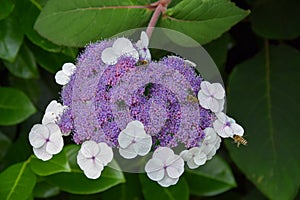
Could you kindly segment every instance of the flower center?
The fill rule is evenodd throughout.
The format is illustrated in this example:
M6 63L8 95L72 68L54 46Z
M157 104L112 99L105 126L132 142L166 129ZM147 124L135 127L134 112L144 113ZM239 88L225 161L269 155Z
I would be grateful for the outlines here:
M49 138L46 138L46 143L47 143L51 140Z
M230 122L226 122L225 126L226 126L230 127L231 125L231 123Z

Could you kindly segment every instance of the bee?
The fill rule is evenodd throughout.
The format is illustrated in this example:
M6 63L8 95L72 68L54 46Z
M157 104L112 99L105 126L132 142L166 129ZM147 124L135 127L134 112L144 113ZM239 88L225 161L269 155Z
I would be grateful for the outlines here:
M244 145L248 145L246 144L248 143L246 139L241 136L237 135L233 135L233 139L236 144L237 142L237 146L238 148L240 144Z
M187 95L187 100L194 103L198 103L199 102L197 97L196 97L193 95Z
M137 66L145 65L149 63L148 62L147 60L141 60L137 62L136 65Z

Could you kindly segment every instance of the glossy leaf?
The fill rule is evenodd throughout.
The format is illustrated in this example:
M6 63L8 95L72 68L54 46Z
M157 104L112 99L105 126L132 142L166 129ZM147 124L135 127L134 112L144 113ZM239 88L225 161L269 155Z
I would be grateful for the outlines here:
M298 116L300 112L300 89L299 85L300 63L300 53L296 50L287 46L270 46L266 45L265 52L260 53L252 59L247 61L236 67L236 69L230 77L229 85L228 106L229 114L235 116L239 123L243 125L245 129L245 136L250 143L245 147L237 148L232 142L228 142L227 146L232 158L237 165L256 186L260 190L270 199L292 199L297 194L300 183L300 174L297 172L300 167L299 152L300 140L298 136L300 131Z
M25 199L29 197L32 192L33 189L36 182L36 177L32 172L28 166L28 164L26 160L25 162L16 164L11 166L4 171L0 174L0 199L10 200L14 200Z
M189 198L189 190L188 185L184 177L180 177L180 180L176 183L178 184L168 187L163 187L158 184L158 183L153 181L148 178L146 174L140 174L140 180L142 187L142 191L144 195L145 200L151 200L155 199L160 200L158 199L171 200L188 200Z
M214 158L206 163L206 164L198 168L193 170L186 168L185 177L189 185L190 190L191 194L201 196L210 196L219 194L224 192L232 188L236 187L236 183L230 168L226 162L218 156L214 156Z
M127 0L118 1L118 0L105 1L91 0L84 1L80 0L65 0L63 5L60 0L49 0L37 20L34 27L42 36L59 45L74 46L83 46L91 41L95 41L103 38L107 38L123 31L138 27L145 26L149 20L152 12L149 12L145 5L137 4L136 0L135 1Z
M26 95L22 92L18 90L11 88L4 87L0 87L0 114L1 112L0 119L0 125L11 125L16 124L24 120L34 113L35 112L35 108L30 101Z
M76 163L76 159L79 148L79 145L70 145L64 148L71 167L72 171L68 173L67 172L61 173L56 174L45 177L45 180L49 183L58 186L62 190L70 193L77 194L92 194L104 191L114 186L125 182L125 180L122 172L118 170L107 167L102 171L100 178L96 179L88 179L79 168Z
M30 161L30 166L33 172L38 175L41 176L45 176L55 174L61 172L70 172L71 170L64 150L62 152L57 155L56 155L51 159L47 161L46 162L39 159L34 156L33 155Z
M158 24L158 26L175 30L185 34L191 37L197 41L201 44L209 43L208 42L221 36L224 32L228 31L231 27L244 18L249 14L249 11L242 10L234 5L234 4L227 0L217 0L213 1L197 0L183 0L174 7L167 10L166 16L163 17Z
M252 23L253 30L259 35L266 38L273 39L293 39L300 36L300 19L299 15L300 1L298 0L288 0L290 1L282 0L267 0L263 1L257 0L253 2L253 10L252 8L253 13L250 18Z
M13 1L9 0L0 0L0 20L1 20L7 17L11 12L14 8L14 4Z
M39 198L47 198L52 197L60 193L59 187L51 185L43 181L44 182L38 182L35 186L33 192L34 197Z
M34 78L38 78L39 74L38 73L37 67L33 53L30 50L27 46L23 45L20 50L14 62L13 63L7 62L4 63L8 70L14 75L21 78L27 79Z

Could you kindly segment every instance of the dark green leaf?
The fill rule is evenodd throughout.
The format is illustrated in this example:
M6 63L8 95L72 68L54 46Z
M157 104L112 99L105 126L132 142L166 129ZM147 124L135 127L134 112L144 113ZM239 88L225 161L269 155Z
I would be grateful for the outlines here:
M231 27L237 23L249 14L249 11L242 10L234 5L234 4L227 0L217 0L213 1L199 0L183 0L174 7L169 9L164 17L159 21L158 26L175 30L185 34L191 37L197 41L201 44L209 43L208 42L221 36L224 32L228 31Z
M72 170L71 169L68 162L65 151L62 151L62 152L57 155L56 155L51 159L45 162L33 156L30 161L30 166L33 172L38 175L41 176L45 176L55 174L61 172L69 172Z
M1 160L5 155L8 149L11 144L11 140L5 135L1 132L0 133L0 162Z
M16 124L24 120L34 113L35 112L35 108L30 101L26 95L22 92L18 90L11 88L4 87L0 87L0 114L1 112L0 119L0 125L11 125Z
M0 23L0 58L13 62L23 41L23 32L19 22L16 16L12 15L5 19L6 20L1 20Z
M51 185L45 182L40 182L35 185L33 192L34 197L39 198L47 198L52 197L60 193L59 187Z
M5 65L10 72L14 75L21 78L28 79L32 78L36 78L39 76L34 56L27 46L23 45L20 50L14 62L12 63L8 62L4 62Z
M234 178L230 168L226 162L218 156L214 156L214 158L206 163L206 164L198 168L193 170L189 169L186 169L185 176L189 185L191 194L202 196L210 196L219 194L224 192L236 186Z
M299 15L300 1L298 0L288 0L290 1L282 0L263 0L265 1L256 0L253 4L253 10L252 8L253 13L251 16L252 27L255 32L263 37L271 39L294 39L300 35L300 19Z
M34 27L42 36L57 44L69 46L83 46L92 41L98 40L102 38L106 38L121 32L146 25L150 18L152 13L146 7L138 8L134 8L134 6L139 5L136 1L128 0L124 0L120 1L116 0L107 1L89 0L85 1L79 0L65 0L63 5L60 0L49 0L37 20Z
M298 116L300 112L300 89L299 85L300 63L300 53L296 50L290 47L285 46L269 47L266 45L266 52L262 52L250 60L236 67L230 78L229 84L228 107L229 112L244 126L249 143L248 146L238 148L230 142L226 143L232 158L237 165L256 186L270 199L293 199L298 191L300 183L300 173L297 173L300 167L299 152L300 140L298 136L300 129Z
M5 18L10 14L14 7L14 3L10 0L0 0L0 20L4 19Z
M163 187L158 184L158 183L153 181L148 178L146 174L140 174L140 181L142 186L142 190L144 195L145 200L151 200L155 199L160 200L160 199L167 200L188 200L189 198L189 190L188 185L184 177L180 177L180 180L176 183L178 184L168 187Z
M11 200L16 200L25 199L29 197L32 192L33 189L36 182L36 177L32 172L28 166L28 162L26 160L25 162L16 164L11 166L4 171L0 174L0 199Z

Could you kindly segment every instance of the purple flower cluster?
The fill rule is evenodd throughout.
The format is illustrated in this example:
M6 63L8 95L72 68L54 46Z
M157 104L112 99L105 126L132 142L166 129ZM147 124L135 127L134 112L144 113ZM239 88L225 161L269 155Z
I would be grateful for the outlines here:
M119 147L117 138L121 130L125 129L126 125L133 120L139 120L144 124L146 132L152 136L154 148L161 146L174 147L182 143L188 148L199 146L205 135L203 130L208 127L212 126L215 116L212 112L201 107L198 102L192 101L187 97L192 96L196 98L203 77L198 76L193 67L188 65L183 59L175 56L166 57L158 62L151 62L145 65L138 66L135 60L129 57L122 56L115 65L106 65L101 59L101 52L106 48L112 46L113 41L103 41L88 46L85 51L78 59L76 64L77 68L75 74L71 77L71 81L64 87L61 94L64 105L66 105L70 108L62 115L59 125L64 132L73 131L73 138L76 143L81 143L87 140L92 140L98 143L105 142L112 147Z

